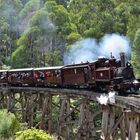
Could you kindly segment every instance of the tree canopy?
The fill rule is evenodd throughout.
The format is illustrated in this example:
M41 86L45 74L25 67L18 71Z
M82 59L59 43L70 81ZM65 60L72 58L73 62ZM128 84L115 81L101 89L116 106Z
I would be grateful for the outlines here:
M30 67L38 67L50 65L59 65L63 64L63 58L66 48L72 44L80 39L85 38L95 38L99 40L106 34L117 33L126 36L131 39L132 45L134 40L136 31L140 28L140 5L139 1L130 0L126 1L114 0L74 0L13 0L1 0L0 3L0 66L6 65L13 68Z
M140 79L140 28L139 28L136 33L135 36L135 37L132 50L133 50L132 53L132 62L135 74L136 78Z

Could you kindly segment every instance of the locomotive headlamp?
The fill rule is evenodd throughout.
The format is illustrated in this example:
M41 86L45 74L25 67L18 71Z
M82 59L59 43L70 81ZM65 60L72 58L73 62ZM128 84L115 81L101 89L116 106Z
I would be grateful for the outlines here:
M133 86L134 90L138 90L136 91L140 90L140 82L139 81L135 79L133 82L133 84L134 88Z

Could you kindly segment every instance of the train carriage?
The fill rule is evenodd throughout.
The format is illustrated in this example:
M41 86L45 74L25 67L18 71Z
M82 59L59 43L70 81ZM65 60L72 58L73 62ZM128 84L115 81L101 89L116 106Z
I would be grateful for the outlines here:
M51 85L55 86L62 85L61 70L61 68L64 66L54 66L56 67L51 67L35 68L34 71L34 75L33 73L34 77L34 81L36 84L37 85L42 85L46 86L47 84L47 86Z
M23 85L34 85L33 76L33 68L26 68L24 69L12 69L8 71L8 83L12 85L18 85L16 86Z
M121 60L116 60L112 55L110 59L102 57L99 57L98 60L91 62L76 64L61 66L50 67L36 68L15 69L7 70L0 70L0 85L6 84L7 85L8 84L12 86L41 86L39 85L46 87L58 86L65 87L87 87L85 88L91 87L97 90L106 91L111 90L120 91L129 90L133 89L136 90L140 88L140 81L136 80L130 63L125 63L125 59L124 53L121 53L120 56Z
M88 64L78 64L76 65L68 65L62 68L63 80L63 85L70 85L68 86L72 85L76 85L80 86L83 85L87 85L89 80L89 69Z

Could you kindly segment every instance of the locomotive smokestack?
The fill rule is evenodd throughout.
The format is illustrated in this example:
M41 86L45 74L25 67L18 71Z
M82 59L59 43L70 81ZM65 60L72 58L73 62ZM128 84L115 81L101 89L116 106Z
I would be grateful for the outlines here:
M111 53L110 58L113 59L114 59L114 57L111 51L110 55Z
M109 54L111 54L110 58L113 58L112 52Z
M120 54L121 63L121 67L125 67L125 54L126 53L122 52Z

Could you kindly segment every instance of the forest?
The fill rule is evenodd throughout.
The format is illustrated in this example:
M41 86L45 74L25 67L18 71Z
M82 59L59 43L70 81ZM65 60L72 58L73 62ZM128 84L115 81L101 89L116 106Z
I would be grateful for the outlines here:
M64 65L64 56L66 52L70 49L75 42L83 39L94 38L98 41L105 35L114 33L125 36L130 40L132 50L131 61L134 66L138 78L140 74L138 70L140 67L139 63L140 59L139 53L140 51L139 43L140 41L140 4L138 0L103 0L60 0L0 0L0 63L1 69L12 68L17 68L38 67L60 65Z

